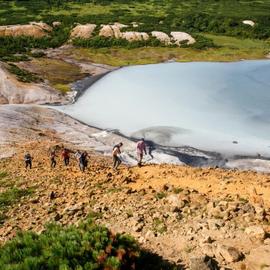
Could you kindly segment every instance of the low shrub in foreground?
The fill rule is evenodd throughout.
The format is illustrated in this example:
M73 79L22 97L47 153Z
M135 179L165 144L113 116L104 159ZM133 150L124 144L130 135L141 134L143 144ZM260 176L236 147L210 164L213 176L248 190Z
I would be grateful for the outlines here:
M108 229L96 225L90 221L82 223L77 227L74 226L64 227L55 224L51 224L47 226L46 230L39 235L35 233L31 232L18 233L16 237L8 242L0 248L0 269L11 270L48 270L84 270L105 269L109 270L124 269L135 269L135 262L139 255L138 247L135 241L129 236L119 234L113 235Z

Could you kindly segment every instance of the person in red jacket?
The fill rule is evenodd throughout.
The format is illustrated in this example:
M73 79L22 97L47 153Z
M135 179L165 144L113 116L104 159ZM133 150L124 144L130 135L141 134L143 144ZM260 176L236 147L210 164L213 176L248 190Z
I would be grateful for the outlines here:
M64 148L62 152L62 156L65 166L68 166L69 165L70 155L70 151L68 149Z

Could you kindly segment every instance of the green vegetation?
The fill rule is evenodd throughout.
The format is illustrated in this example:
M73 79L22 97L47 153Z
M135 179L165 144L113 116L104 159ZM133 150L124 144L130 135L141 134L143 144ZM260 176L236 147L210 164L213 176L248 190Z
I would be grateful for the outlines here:
M37 83L42 81L42 79L35 74L28 71L20 68L14 64L9 64L8 67L8 71L11 73L15 74L18 80L24 82L28 83L33 82Z
M30 189L25 189L11 188L0 193L0 227L2 223L3 224L6 218L5 211L6 213L7 208L11 206L15 203L19 201L22 197L27 196L28 196L34 192ZM1 178L0 176L1 182L0 181L2 187L2 180L5 179L5 181L7 176L4 172L3 175L1 172L2 176Z
M71 269L82 270L106 269L110 270L123 269L135 269L134 265L140 253L138 246L132 238L126 235L118 234L114 235L107 229L96 225L90 220L82 223L77 227L73 226L63 227L59 225L53 224L48 225L45 231L39 235L32 232L19 233L14 239L10 241L0 248L0 269L21 270L25 269L30 270L43 269L60 270L67 270Z
M4 178L8 177L8 173L5 171L0 171L0 180L4 179Z
M25 36L13 37L0 37L0 45L1 43L0 52L0 60L6 60L10 61L10 58L5 57L10 57L14 54L18 53L22 53L31 55L31 49L36 48L44 49L49 48L55 48L60 46L67 41L69 37L70 28L64 25L61 27L54 28L54 29L50 35L41 38L37 38ZM1 6L1 0L0 3Z
M15 203L23 197L26 196L30 195L33 191L30 189L24 189L12 188L0 193L0 211L5 209Z
M199 50L191 48L176 48L156 47L147 47L130 49L124 48L78 48L67 50L71 56L80 61L88 60L89 62L100 63L116 66L136 65L145 64L151 64L163 62L170 60L181 62L194 61L238 61L242 59L263 59L270 50L270 46L269 41L234 38L236 37L218 36L205 34L205 36L213 37L214 43L219 47L202 50Z
M72 225L65 227L55 224L49 224L41 234L37 234L32 232L19 232L16 237L9 241L0 248L0 269L11 270L40 270L44 269L51 270L135 270L163 270L161 269L173 270L180 269L175 265L167 262L157 255L140 248L133 238L127 235L121 234L112 234L107 228L94 224L90 218L86 221L81 223L77 226Z
M157 194L156 192L155 198L158 199L162 199L166 197L168 195L164 192L158 192Z
M64 94L70 90L70 83L81 79L85 76L77 66L67 62L60 60L47 58L43 58L36 58L29 63L28 62L28 66L37 73L39 77L43 78L48 81L49 81L50 85Z
M208 0L204 1L190 0L173 0L169 1L163 0L129 0L125 1L121 0L87 0L60 0L56 0L10 1L0 0L0 25L8 24L25 23L30 21L39 20L49 23L56 21L60 21L66 25L71 25L76 22L83 23L89 22L99 24L119 21L123 23L140 22L139 31L159 30L167 32L181 29L190 32L208 32L236 36L265 39L270 37L270 30L268 26L270 22L269 9L270 11L270 3L268 0L258 1L248 0L244 1L226 0ZM247 25L242 24L243 19L250 19L256 21L257 25L253 28Z
M166 224L164 224L164 223L161 219L157 218L156 217L153 221L153 230L155 233L159 233L162 234L166 232L167 230Z
M112 0L37 0L29 1L25 0L15 1L0 0L0 25L17 24L27 23L31 21L43 21L51 25L55 21L61 21L61 26L55 27L52 33L43 38L19 37L0 37L0 60L16 62L32 57L39 57L39 55L31 54L31 49L36 48L45 49L50 47L55 48L60 46L67 42L71 28L77 23L94 23L98 25L107 23L120 22L129 25L133 22L138 22L138 27L133 30L148 32L154 30L169 33L173 31L185 31L194 36L197 41L194 45L190 46L164 48L158 40L151 38L147 41L138 41L130 43L126 40L97 37L87 40L77 39L73 41L78 50L82 47L88 48L87 53L94 62L119 66L134 64L156 63L169 60L182 61L231 61L243 59L253 59L264 58L270 49L270 17L269 13L270 7L270 0L255 1L251 0L242 1L230 0L207 0L203 1L193 0ZM64 94L68 89L67 83L57 82L53 84ZM246 19L254 20L256 24L252 27L241 22Z

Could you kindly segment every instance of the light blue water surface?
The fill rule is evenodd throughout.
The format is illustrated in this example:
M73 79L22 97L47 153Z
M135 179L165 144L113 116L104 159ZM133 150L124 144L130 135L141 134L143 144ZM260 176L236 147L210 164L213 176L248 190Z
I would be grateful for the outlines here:
M270 156L270 61L264 61L246 61L230 63L215 63L203 62L181 63L171 63L130 67L122 68L107 75L89 88L79 99L75 104L61 107L64 112L88 124L102 128L118 129L127 136L144 136L148 139L153 139L158 143L170 146L178 146L187 145L202 149L237 154L254 154L258 153Z

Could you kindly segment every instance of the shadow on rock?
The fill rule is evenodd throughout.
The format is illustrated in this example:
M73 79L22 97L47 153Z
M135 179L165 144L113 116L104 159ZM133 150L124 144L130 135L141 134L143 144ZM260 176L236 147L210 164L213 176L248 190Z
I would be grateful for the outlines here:
M147 250L143 250L142 252L141 250L141 255L139 260L136 265L137 266L136 269L141 270L183 270L185 269L183 265L179 264L176 264L163 259L162 257L158 255Z

